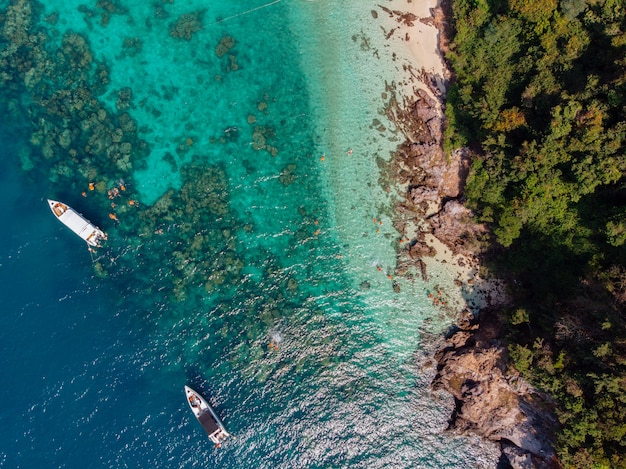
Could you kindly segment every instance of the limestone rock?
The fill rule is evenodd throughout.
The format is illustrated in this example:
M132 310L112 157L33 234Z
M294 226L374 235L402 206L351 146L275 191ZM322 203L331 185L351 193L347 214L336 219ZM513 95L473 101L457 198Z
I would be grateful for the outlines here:
M470 157L468 152L464 149L459 149L451 154L447 165L445 166L440 184L439 183L440 194L442 197L457 198L462 194L469 172L470 166Z
M473 213L459 201L454 199L446 202L440 211L433 216L429 220L432 230L434 236L452 249L456 253L461 253L469 256L474 255L479 251L479 240L487 231L486 225L475 223Z
M549 400L516 375L510 376L505 348L497 340L499 332L497 325L481 320L480 327L474 314L467 309L462 314L457 328L448 335L446 343L435 356L437 363L437 373L432 382L433 389L448 391L455 400L456 410L451 419L450 428L463 432L472 432L494 441L500 442L503 455L515 469L559 467L552 445L553 434L557 424ZM425 243L426 233L430 233L452 250L453 254L463 254L472 262L477 259L483 238L487 235L487 227L476 222L473 213L463 205L465 185L471 167L471 153L469 149L460 149L447 156L443 149L443 130L444 116L441 90L437 85L442 77L430 76L425 72L419 77L428 90L421 89L400 103L394 94L386 111L387 116L405 136L406 141L399 151L392 168L399 183L406 186L406 198L395 208L401 219L394 224L403 237L410 235L411 240L399 254L397 272L407 272L411 266L419 267L423 280L427 281L424 257L433 255L432 249ZM444 33L442 9L440 5L434 21ZM440 36L440 47L447 47L446 39ZM393 15L392 11L381 7L383 11ZM481 310L481 316L489 313Z
M453 395L458 405L450 423L450 428L464 432L473 432L491 440L503 443L503 453L515 468L550 468L556 456L552 446L552 437L556 424L548 399L518 377L507 375L508 366L505 348L494 337L494 330L473 332L462 330L451 335L448 339L446 347L438 352L435 357L438 363L437 372L432 384L434 389L443 389ZM465 324L472 321L466 318Z
M400 148L394 167L396 178L400 183L407 185L406 200L397 211L415 212L414 226L420 226L420 232L432 232L435 237L449 247L453 253L473 257L480 253L481 241L487 232L486 225L476 223L472 211L463 206L463 194L471 164L471 152L467 149L458 149L447 156L442 149L444 115L439 95L419 89L409 103L405 102L402 107L397 103L387 111L388 116L402 130L408 141ZM423 79L427 83L432 78L424 74Z
M504 456L508 459L509 463L513 469L531 469L534 467L533 464L532 459L530 454L525 452L516 446L511 444L502 444L501 449Z

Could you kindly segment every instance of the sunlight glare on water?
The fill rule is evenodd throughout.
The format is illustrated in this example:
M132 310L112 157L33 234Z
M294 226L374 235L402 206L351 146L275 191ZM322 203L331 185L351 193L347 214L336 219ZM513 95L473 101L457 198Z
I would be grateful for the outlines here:
M2 420L13 422L1 434L18 451L1 453L0 467L83 467L87 462L105 467L336 468L495 467L496 448L475 438L445 433L452 398L429 390L434 368L422 366L425 350L422 333L439 334L453 319L428 302L422 281L394 277L397 242L392 209L398 193L380 173L402 138L381 110L385 82L397 73L382 31L390 26L383 17L374 22L375 2L322 0L145 2L127 0L93 5L77 0L52 0L31 9L32 28L46 39L37 56L59 61L58 77L36 87L21 74L0 102L0 111L7 115L1 136L14 142L3 150L4 179L21 183L0 185L10 203L10 219L20 219L20 239L4 228L0 272L9 285L4 301L9 307L4 355L16 357L19 342L29 343L29 351L4 367L12 388L26 384L25 402L2 408ZM107 246L91 259L72 233L53 219L43 202L54 195L80 210L110 234ZM233 436L218 450L214 449L189 411L182 391L187 383L207 396ZM76 75L68 64L78 56L106 65L107 73ZM31 299L23 279L33 274L39 292ZM64 99L77 89L91 101ZM372 131L374 120L384 124L385 131Z

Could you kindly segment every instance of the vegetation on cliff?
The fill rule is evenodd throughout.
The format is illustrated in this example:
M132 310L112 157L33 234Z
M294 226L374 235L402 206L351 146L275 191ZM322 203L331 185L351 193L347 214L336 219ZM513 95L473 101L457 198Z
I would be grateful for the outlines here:
M448 149L469 146L475 153L465 193L468 205L476 212L478 219L491 225L493 239L486 256L497 275L510 278L518 305L504 317L509 352L520 372L555 399L561 429L557 449L565 467L626 467L626 172L626 3L622 0L456 0L452 3L450 48L446 55L456 76L448 94L446 144Z

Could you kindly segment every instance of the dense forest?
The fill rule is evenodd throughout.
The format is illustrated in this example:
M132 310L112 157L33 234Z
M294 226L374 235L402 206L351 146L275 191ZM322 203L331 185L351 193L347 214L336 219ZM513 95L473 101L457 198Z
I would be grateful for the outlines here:
M450 16L450 42L446 57L454 73L446 104L447 125L446 144L448 150L464 146L472 149L473 162L465 193L467 205L474 210L479 220L492 228L490 238L484 240L486 264L496 276L508 279L516 307L502 313L504 339L516 368L537 387L552 396L561 426L557 438L557 452L564 467L626 468L626 0L452 0Z

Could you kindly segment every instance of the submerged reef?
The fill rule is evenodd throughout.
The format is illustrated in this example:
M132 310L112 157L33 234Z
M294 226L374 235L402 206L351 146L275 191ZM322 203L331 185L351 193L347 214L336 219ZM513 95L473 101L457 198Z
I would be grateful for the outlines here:
M119 179L131 178L129 171L148 154L147 145L137 137L137 123L125 112L116 114L109 112L99 98L109 84L107 65L95 60L87 38L75 33L67 33L62 36L60 44L50 38L42 28L35 27L34 19L40 11L36 3L20 0L9 6L4 14L5 23L0 38L0 83L4 88L5 104L18 121L27 122L31 132L32 151L23 162L23 168L38 173L66 190L75 190L79 187L86 187L91 181L103 181L111 189ZM30 103L27 107L20 105L26 94Z
M204 10L203 10L181 15L176 21L170 24L169 31L170 36L176 39L190 41L193 34L201 30L203 27L202 23L205 12Z
M332 255L307 264L321 240L317 235L320 210L291 207L291 238L266 243L257 240L256 220L249 211L237 214L231 206L226 165L213 165L192 136L182 136L176 154L167 153L163 160L180 178L180 187L170 189L151 205L141 203L133 175L136 170L144 169L151 148L139 135L148 124L136 121L133 115L135 93L130 85L111 90L108 64L100 61L87 37L73 32L64 33L54 28L64 23L57 13L42 21L42 5L28 0L15 0L0 13L0 84L3 88L0 107L23 126L30 139L19 154L22 167L41 192L62 199L79 210L89 206L86 216L110 235L105 246L93 258L94 275L115 283L121 309L129 308L127 303L144 298L160 313L146 316L160 325L169 318L175 322L179 315L192 316L187 310L204 306L198 320L212 325L211 347L237 351L228 358L248 378L263 382L279 368L278 356L290 339L284 332L276 336L288 316L294 329L305 325L308 316L324 316L317 307L306 306L312 287L302 278L315 276L312 271L331 272ZM294 154L289 161L271 158L278 156L276 124L264 123L275 100L265 93L250 103L245 134L253 149L269 154L276 175L274 190L295 195L295 183L309 159ZM202 26L202 11L170 23L169 34L186 41ZM214 57L226 71L238 70L233 37L224 35ZM97 9L79 8L90 28L99 14L105 24L110 14L127 14L116 3L98 2ZM225 123L223 134L208 141L235 147L244 131ZM143 44L136 37L125 38L117 56L141 55ZM254 174L259 153L253 151L253 157L240 162L248 174ZM208 348L194 352L193 363L208 363L212 353ZM302 272L284 265L298 256L305 267ZM296 360L292 368L299 372L315 364ZM157 20L168 17L164 4L154 8ZM318 343L319 349L328 350L329 343ZM298 141L306 149L312 142ZM284 261L286 249L293 258ZM325 356L319 359L329 363L331 359Z
M180 300L185 298L190 289L202 287L209 293L222 284L235 285L240 279L243 262L236 252L236 222L229 213L226 176L222 170L211 166L188 165L182 168L181 173L184 183L179 191L170 190L165 194L152 206L138 211L133 230L139 233L138 248L148 263L153 255L153 262L161 264L160 277L166 279L175 298ZM170 259L165 264L158 259Z
M231 48L233 48L235 44L235 39L231 36L227 35L222 37L219 43L215 48L215 53L218 58L221 58L229 52Z
M171 260L158 275L165 281L158 287L171 292L173 297L181 299L195 286L211 292L217 285L237 283L243 263L236 253L236 221L230 216L226 177L223 170L204 164L183 167L180 171L183 184L179 191L170 190L150 208L139 203L133 191L133 170L143 166L150 149L138 136L138 125L128 112L132 108L133 92L129 87L114 92L116 113L107 109L100 97L109 85L107 66L95 59L88 40L77 33L62 34L60 43L50 38L46 30L36 26L42 8L35 2L17 0L2 13L3 25L0 37L0 84L5 88L1 105L11 111L16 119L26 123L30 130L30 151L22 156L22 166L33 178L49 182L51 192L71 200L81 195L89 200L91 209L103 215L92 220L110 234L108 250L93 265L98 276L109 276L121 271L136 271L152 254ZM174 34L184 37L199 29L202 13L182 16L176 24ZM120 254L130 248L143 256L141 262ZM124 47L136 50L141 43L124 41ZM29 103L27 107L21 105L26 95Z

